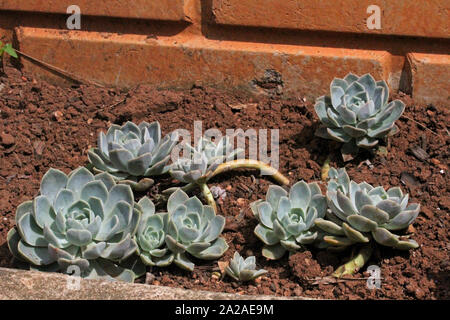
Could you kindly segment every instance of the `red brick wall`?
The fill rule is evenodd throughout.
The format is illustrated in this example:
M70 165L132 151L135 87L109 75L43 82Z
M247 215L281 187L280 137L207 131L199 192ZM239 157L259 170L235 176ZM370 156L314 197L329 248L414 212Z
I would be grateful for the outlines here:
M188 88L197 83L228 89L245 91L251 94L281 94L312 99L326 93L333 76L343 76L349 72L360 74L371 72L375 77L386 79L393 90L400 89L409 93L420 103L449 104L450 47L449 16L450 0L214 0L139 0L135 1L85 0L72 1L60 0L0 0L0 35L5 41L12 38L21 51L72 73L81 78L108 85L127 87L140 83L146 83L165 88ZM81 30L68 31L66 25L66 8L75 3L81 8ZM370 30L365 23L368 17L367 8L376 4L381 10L381 29ZM22 58L25 69L53 81L64 81L34 64ZM260 86L263 81L270 82L268 86Z

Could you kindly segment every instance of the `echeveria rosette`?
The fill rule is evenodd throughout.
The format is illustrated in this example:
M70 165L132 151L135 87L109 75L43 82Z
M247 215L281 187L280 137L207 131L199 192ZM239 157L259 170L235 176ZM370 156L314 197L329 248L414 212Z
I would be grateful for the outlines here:
M243 153L243 149L234 149L232 143L231 145L229 136L224 137L216 143L205 137L200 138L195 148L188 144L184 144L189 153L189 156L180 158L172 165L169 172L172 177L184 183L196 183L203 178L214 171L220 164L234 159L239 155Z
M137 204L143 214L136 235L136 241L139 247L138 253L142 261L145 265L152 266L162 267L170 265L174 259L174 254L169 251L165 245L165 239L166 233L165 231L167 223L167 213L155 213L155 207L152 201L146 197L144 197Z
M318 219L315 225L329 234L322 238L331 247L345 247L355 243L369 243L372 237L378 244L404 250L418 248L417 242L404 236L395 235L391 231L403 230L413 223L420 211L420 204L408 204L409 196L405 195L399 187L393 187L386 191L382 186L374 187L365 182L359 183L350 180L344 168L338 169L331 168L329 172L330 180L328 184L327 199L330 210L327 215L328 220Z
M265 244L262 253L266 258L274 260L281 258L287 251L292 252L300 249L301 245L313 243L317 237L317 232L313 229L316 218L324 218L327 207L326 200L317 183L308 183L301 181L293 185L289 192L278 186L272 185L269 188L266 195L266 200L258 200L250 205L253 212L259 223L254 231L257 237Z
M376 82L369 73L360 77L350 73L343 79L335 78L330 85L331 96L323 96L318 99L315 106L315 110L319 118L323 125L316 131L316 135L329 139L344 143L342 150L345 159L350 159L347 155L355 155L359 148L373 149L379 142L379 139L393 134L399 130L394 121L398 120L404 111L405 107L404 103L398 100L388 103L389 91L387 84L383 81Z
M169 168L167 164L170 158L170 154L178 139L178 133L174 132L161 138L161 130L159 122L148 123L144 121L137 125L132 122L127 122L122 126L113 124L108 130L106 135L101 131L98 137L98 148L91 148L88 152L88 157L96 172L109 172L118 181L129 184L135 189L141 191L146 189L153 184L153 180L147 177L157 176L166 173Z
M70 266L79 266L82 277L93 278L119 279L130 282L134 281L135 275L132 271L123 268L119 265L136 251L137 245L134 238L141 215L140 211L135 206L132 190L128 185L118 185L110 175L106 173L94 175L85 168L78 168L67 175L58 170L50 169L43 177L40 187L40 195L32 200L22 203L17 209L15 218L17 226L9 231L8 238L8 244L11 251L16 257L29 263L33 268L65 271Z
M233 278L234 280L239 281L249 281L254 280L259 277L269 272L263 269L256 270L256 258L253 256L248 257L245 259L237 252L235 252L233 258L225 269L226 274Z
M211 206L205 205L196 197L189 198L187 194L178 188L168 199L167 210L168 208L166 243L170 251L175 254L174 263L186 270L193 271L195 265L189 259L187 253L199 259L206 260L214 260L220 258L228 248L228 246L224 239L220 237L225 225L225 218L215 214L214 210Z

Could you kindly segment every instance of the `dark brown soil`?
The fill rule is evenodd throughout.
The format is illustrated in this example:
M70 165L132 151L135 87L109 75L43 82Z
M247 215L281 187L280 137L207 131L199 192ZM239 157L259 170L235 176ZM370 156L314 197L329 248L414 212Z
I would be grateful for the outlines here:
M318 123L312 104L305 104L302 99L285 101L275 97L254 100L206 88L195 87L188 92L158 91L142 86L128 91L82 86L63 88L37 81L8 66L5 75L0 80L0 266L12 267L12 259L5 243L6 233L14 224L15 208L22 202L36 196L42 176L51 166L67 172L87 163L86 150L95 145L98 132L107 129L111 123L122 123L128 120L137 122L159 120L165 133L178 128L193 129L193 120L202 120L205 128L243 128L280 128L280 170L294 182L303 179L308 181L319 180L321 166L328 154L332 155L332 166L344 166L339 156L339 146L313 136ZM224 235L231 247L220 261L228 261L236 250L246 256L255 254L259 267L269 270L267 276L253 283L243 284L217 279L212 274L219 268L216 262L198 262L198 266L192 274L173 267L152 270L149 283L177 287L247 294L272 294L284 296L300 295L317 298L346 299L450 299L449 210L450 204L448 160L449 156L449 107L416 106L408 96L398 95L407 105L405 117L398 121L400 133L390 141L389 152L386 156L365 154L345 165L351 178L359 182L363 180L386 188L399 185L411 195L411 201L422 203L422 211L410 230L420 245L419 249L409 252L401 252L378 246L368 265L379 265L382 275L382 287L378 290L369 290L366 286L365 273L361 272L349 280L338 283L314 282L310 279L329 276L336 267L346 261L352 252L338 254L314 250L296 254L276 262L266 261L261 255L261 244L252 233L256 223L248 207L250 202L263 197L271 181L260 177L257 172L241 171L220 176L209 182L227 190L227 197L219 206L220 213L228 219ZM148 193L152 197L171 184L171 178L163 178ZM417 145L426 152L424 161L418 158ZM411 119L430 129L426 130ZM246 103L246 107L232 106Z

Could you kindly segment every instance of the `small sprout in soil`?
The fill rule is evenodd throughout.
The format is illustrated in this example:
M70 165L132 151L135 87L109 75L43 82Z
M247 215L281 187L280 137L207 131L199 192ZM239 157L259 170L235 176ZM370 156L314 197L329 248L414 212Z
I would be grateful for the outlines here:
M58 170L50 169L44 176L41 182L39 195L31 201L27 201L18 206L16 213L16 227L10 230L7 237L9 249L14 256L31 264L31 268L43 271L54 271L67 272L70 266L76 266L80 269L82 277L97 279L101 278L111 280L116 279L131 282L135 281L136 275L132 270L123 267L121 263L133 254L138 249L134 238L141 214L139 207L135 205L134 198L131 188L126 185L117 185L112 176L107 173L94 175L85 168L78 168L67 175Z
M218 199L225 200L225 199L227 195L226 190L223 189L219 186L214 186L210 188L212 194L215 199Z
M172 150L176 144L178 139L178 134L174 132L162 138L161 134L161 130L159 122L154 122L150 124L144 121L138 125L131 122L126 122L123 126L113 125L108 129L106 135L102 132L98 135L98 148L91 148L88 152L88 158L95 172L107 172L111 174L117 182L130 185L135 191L145 191L155 182L150 177L161 175L167 172L169 168L167 164Z
M3 45L3 44L0 40L0 57L3 57L3 54L6 53L15 58L18 58L18 56L16 52L12 46L12 45L8 43Z
M341 151L344 161L348 161L356 156L360 148L372 149L379 144L379 140L397 132L398 128L395 123L403 114L405 107L404 103L397 99L388 104L389 90L385 81L376 81L369 73L360 77L350 73L343 79L335 78L331 84L331 96L322 96L316 100L315 111L323 125L316 131L316 136L344 143Z
M216 214L211 206L202 204L196 196L189 198L187 194L179 189L169 196L167 207L168 212L167 219L166 244L170 251L174 253L174 263L178 266L189 271L193 271L195 264L189 260L187 253L199 259L206 260L214 260L220 258L228 248L226 241L220 237L225 226L225 218Z
M264 243L262 254L267 258L273 260L280 259L287 251L294 252L301 249L303 245L313 243L317 238L318 234L314 229L314 224L317 218L324 218L327 207L326 199L317 183L307 183L300 181L293 185L289 193L279 186L271 185L268 190L266 196L266 200L258 200L250 204L252 211L259 222L254 231L255 235Z
M330 180L328 184L327 200L330 210L327 215L328 220L316 219L315 225L326 233L323 237L324 243L322 247L343 248L357 243L368 244L373 240L382 245L403 250L407 250L419 247L417 242L405 236L394 235L391 231L404 230L415 220L420 211L420 204L408 204L409 194L404 195L400 187L394 187L386 191L380 186L376 188L365 182L359 183L350 180L344 168L339 169L331 168L329 172Z
M253 255L245 259L237 252L235 252L233 257L230 261L229 265L225 269L226 274L233 278L234 280L239 281L252 281L265 274L269 271L262 269L256 271L256 259Z
M174 254L168 250L165 244L165 241L167 225L167 213L155 213L155 206L151 200L144 196L137 204L138 209L143 213L137 230L136 238L138 246L138 253L142 261L146 265L151 266L164 267L170 265L174 259Z

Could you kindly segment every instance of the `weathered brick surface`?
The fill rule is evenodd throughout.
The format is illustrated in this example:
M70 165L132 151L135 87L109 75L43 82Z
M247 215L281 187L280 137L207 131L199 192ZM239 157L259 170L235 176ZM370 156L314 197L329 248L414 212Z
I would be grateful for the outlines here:
M184 0L118 0L114 1L108 0L79 0L75 1L71 0L2 0L0 3L0 10L11 10L66 14L67 8L71 5L75 4L79 6L82 14L89 15L117 17L130 18L152 19L159 20L181 21L186 19L184 12Z
M56 31L31 28L20 28L17 33L21 48L27 54L44 59L49 63L81 76L109 85L124 86L133 86L139 78L141 83L148 83L167 88L189 88L196 82L223 88L234 88L256 94L276 90L291 96L306 96L312 99L327 92L330 82L334 76L344 76L350 71L361 74L369 72L378 78L387 78L389 73L390 54L384 51L373 51L280 45L274 50L271 44L254 44L250 49L246 43L215 41L199 38L187 41L167 39L148 39L142 36L113 36L106 39L100 34L89 34L83 31L62 36ZM24 60L25 68L41 73L38 66ZM268 87L258 85L265 80L272 80ZM278 73L281 78L275 80Z
M408 56L408 60L411 70L411 77L412 95L414 99L420 103L426 104L430 103L448 105L450 102L450 55L427 54L419 53L410 53Z
M0 39L7 43L12 40L13 30L17 30L15 44L25 53L74 74L80 78L99 82L109 86L130 87L142 82L163 88L188 88L197 83L233 90L241 90L254 94L281 93L288 97L306 97L312 100L328 91L329 82L336 76L343 76L349 72L360 74L370 72L377 78L386 80L393 90L411 91L415 99L423 103L448 103L449 89L449 54L450 50L449 17L450 0L250 0L198 0L76 1L82 11L82 31L66 31L66 9L73 1L61 0L0 0ZM368 30L366 23L368 5L378 5L382 10L382 30ZM63 78L57 77L37 64L22 58L24 69L42 77L61 83Z
M247 26L297 29L306 30L318 30L344 32L385 34L390 35L402 35L450 38L449 21L450 0L398 0L394 1L384 0L244 0L213 0L213 10L216 22L221 24ZM371 30L367 28L366 20L369 15L366 9L371 5L378 5L381 9L381 30Z

